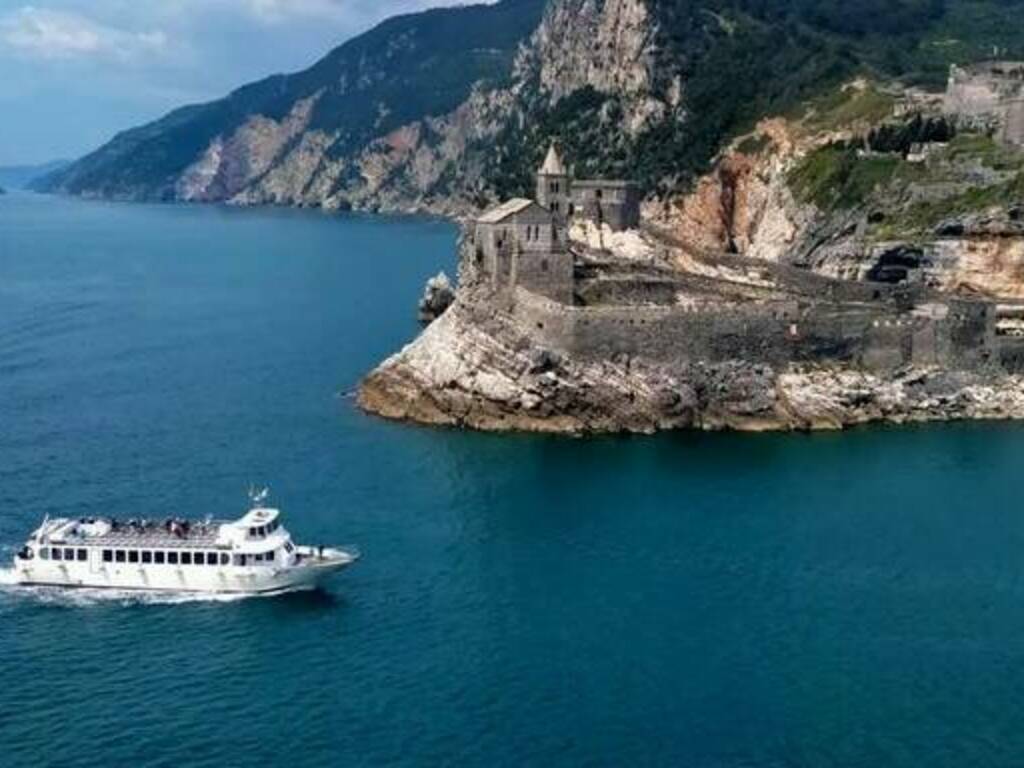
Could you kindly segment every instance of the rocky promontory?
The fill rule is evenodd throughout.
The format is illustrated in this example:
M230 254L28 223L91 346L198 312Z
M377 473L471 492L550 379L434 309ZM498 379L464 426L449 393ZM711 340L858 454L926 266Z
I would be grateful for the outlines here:
M477 429L585 433L692 428L745 430L838 428L870 422L1024 418L1024 147L1002 140L996 123L983 131L933 94L856 80L794 115L770 117L728 146L690 192L661 204L647 203L639 229L615 232L578 209L566 226L556 203L548 209L517 200L466 226L456 301L418 339L374 370L361 385L360 405L389 418ZM549 196L553 177L546 163L538 175L538 195ZM549 224L569 237L542 245Z
M617 432L650 433L661 430L687 428L748 431L837 429L877 421L901 423L966 419L1024 419L1024 378L999 371L950 371L934 366L909 366L883 373L871 373L840 364L773 364L734 360L716 362L651 360L641 355L605 359L577 358L538 345L511 313L495 310L488 297L467 292L416 340L383 363L364 380L359 391L359 406L382 417L434 425L488 430L581 434Z

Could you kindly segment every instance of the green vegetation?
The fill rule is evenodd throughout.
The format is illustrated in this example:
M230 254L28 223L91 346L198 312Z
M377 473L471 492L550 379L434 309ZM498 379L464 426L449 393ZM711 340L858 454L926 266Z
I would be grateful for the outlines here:
M519 43L537 27L546 0L504 0L498 4L442 9L392 18L367 33L345 43L305 71L291 75L279 75L242 87L220 101L178 109L157 122L119 134L112 142L68 168L47 178L41 186L75 192L86 190L115 196L136 194L154 198L172 197L175 179L193 162L217 135L230 134L254 113L280 120L301 100L319 94L309 128L341 133L331 152L339 157L400 126L427 116L447 114L465 100L477 82L498 84L508 76Z
M860 74L879 81L897 76L910 83L942 87L950 63L984 59L998 43L1008 54L1024 57L1024 26L1019 23L1024 0L652 0L652 13L658 18L660 60L658 88L663 96L676 73L685 77L685 120L672 115L638 137L624 136L609 117L622 112L614 99L594 93L561 102L553 108L541 100L529 120L530 129L503 137L498 149L501 159L492 170L491 181L503 191L524 194L531 189L530 173L551 137L559 140L582 167L612 175L637 177L647 191L665 194L679 189L704 170L725 141L750 130L763 115L802 112L820 129L875 123L890 115L893 97L875 88L842 92L837 87ZM832 204L848 204L863 186L884 178L890 162L850 163L849 187ZM1000 23L986 22L986 12ZM955 30L956 44L946 44ZM593 137L595 127L604 133Z
M806 119L809 126L819 130L831 130L858 125L872 126L891 116L895 102L894 96L879 91L874 85L868 85L863 88L837 88L818 98L806 102L800 106L800 112Z
M773 143L771 137L764 134L758 133L746 137L737 145L737 151L741 154L749 156L756 156L760 154Z
M684 101L636 136L625 129L627 106L614 95L584 88L554 104L536 81L525 84L516 97L519 113L495 138L469 148L487 183L480 199L532 192L532 174L551 140L560 142L579 173L638 178L645 191L664 195L684 188L705 169L724 143L751 130L759 119L770 114L791 114L802 106L813 127L821 129L882 121L891 111L891 97L875 88L842 92L836 87L858 75L877 82L897 77L908 83L942 87L950 65L988 57L996 45L1010 58L1024 58L1024 0L648 0L657 59L651 95L666 104L680 82ZM310 126L339 136L329 151L334 158L349 158L375 138L423 117L448 113L467 98L475 84L500 85L507 80L518 47L537 26L547 3L569 0L504 0L495 5L472 5L398 17L343 45L306 71L253 83L214 103L183 108L152 124L122 134L102 149L50 179L50 187L105 194L172 195L177 177L218 135L230 134L253 113L281 119L302 99L319 94ZM873 187L906 170L894 161L839 154L814 159L798 178L807 195L830 207L854 205ZM1011 161L973 147L992 169ZM459 189L461 180L448 174L436 192ZM916 132L882 138L903 143ZM755 151L758 145L745 142L742 151ZM921 126L922 131L941 130L941 126Z
M973 187L938 200L921 201L901 210L878 227L876 235L883 239L931 234L944 221L955 216L982 212L997 207L1003 208L1024 204L1024 172L1020 172L1005 182L983 187Z
M945 152L945 158L950 162L960 164L973 161L980 165L996 171L1013 171L1024 169L1024 152L1002 145L988 135L965 133L954 138Z
M814 204L822 210L848 209L862 204L876 189L889 183L903 163L899 157L891 155L868 156L860 157L854 149L835 146L827 146L812 152L790 173L789 182L795 194L802 202Z

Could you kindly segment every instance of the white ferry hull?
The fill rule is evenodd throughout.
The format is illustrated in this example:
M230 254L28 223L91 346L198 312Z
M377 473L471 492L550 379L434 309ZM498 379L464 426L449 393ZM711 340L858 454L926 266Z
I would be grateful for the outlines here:
M22 586L37 586L168 592L195 592L217 594L262 594L315 588L331 575L354 563L358 556L335 549L324 549L322 557L310 548L297 548L307 556L301 563L284 568L254 567L250 568L176 565L139 565L124 563L99 563L92 557L86 562L60 562L36 560L15 563L15 582Z
M180 519L118 521L112 518L45 519L14 558L14 583L33 586L221 594L261 594L314 588L329 576L355 562L359 555L355 549L297 546L281 523L279 510L262 506L255 506L235 521L191 521ZM265 490L252 498L257 505L267 497Z

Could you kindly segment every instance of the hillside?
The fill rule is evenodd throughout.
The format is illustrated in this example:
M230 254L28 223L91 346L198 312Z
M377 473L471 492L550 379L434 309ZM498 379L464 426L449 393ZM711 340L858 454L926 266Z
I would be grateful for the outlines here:
M476 6L431 11L392 19L337 48L307 70L291 75L278 75L240 88L220 101L178 109L158 121L117 135L110 143L36 186L72 194L129 199L182 200L221 200L264 185L265 197L274 198L272 175L283 172L279 202L297 203L330 198L337 188L351 186L355 155L373 141L426 116L446 115L467 99L475 85L495 87L508 77L517 46L538 24L544 0L505 0L495 6Z
M67 160L56 160L46 163L34 165L0 166L0 183L10 188L20 189L29 187L36 180L65 168L71 163Z
M943 83L950 63L980 59L999 46L1009 57L1024 56L1023 0L545 0L505 0L495 5L438 10L393 19L336 49L306 71L245 86L219 102L182 108L154 123L122 133L104 147L44 181L43 188L74 194L131 199L223 201L403 210L462 211L532 188L531 173L551 139L558 140L581 171L639 178L648 194L671 198L687 189L725 143L769 113L781 112L860 73L933 87Z

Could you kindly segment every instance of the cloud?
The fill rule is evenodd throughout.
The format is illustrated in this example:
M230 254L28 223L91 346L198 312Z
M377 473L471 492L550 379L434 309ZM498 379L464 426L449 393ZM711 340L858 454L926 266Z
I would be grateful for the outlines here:
M224 4L237 7L260 22L274 24L300 19L319 19L327 21L353 23L397 13L423 10L430 7L459 4L461 0L219 0ZM494 0L474 0L478 2L490 2Z
M60 59L95 57L111 58L124 61L145 54L160 52L166 47L168 37L161 31L128 31L101 24L77 13L39 8L32 6L24 6L18 10L0 17L0 46L33 58Z
M244 0L243 5L247 11L262 21L269 22L279 22L284 21L291 17L305 17L343 20L345 16L342 6L330 0Z
M277 72L295 72L304 69L340 43L391 15L464 2L468 0L0 0L0 109L4 117L0 129L0 165L43 161L58 157L79 155L98 146L120 130L152 120L183 104L220 98L239 86ZM72 113L75 120L62 119Z

